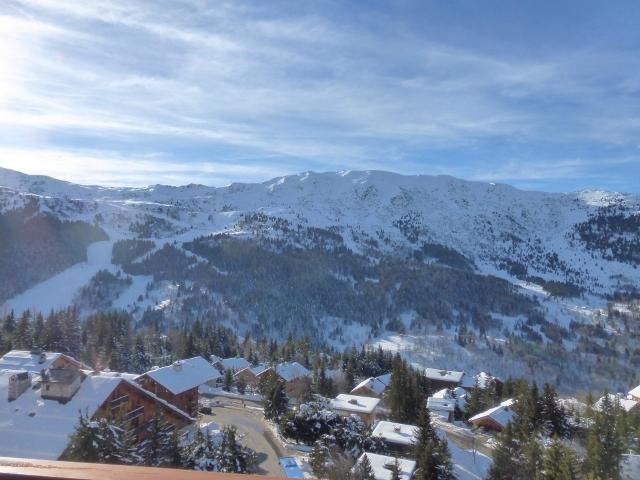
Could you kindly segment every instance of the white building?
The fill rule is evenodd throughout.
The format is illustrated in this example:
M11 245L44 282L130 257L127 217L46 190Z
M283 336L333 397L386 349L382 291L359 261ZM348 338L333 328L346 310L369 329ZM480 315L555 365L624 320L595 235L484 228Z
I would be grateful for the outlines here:
M376 480L391 480L392 476L392 469L397 459L400 469L400 476L401 480L409 480L411 479L416 468L416 461L405 459L370 453L363 453L358 460L356 464L356 468L360 464L365 456L367 457L372 468L373 473Z
M330 406L333 410L342 415L359 415L367 424L371 424L375 421L377 407L380 402L380 399L371 397L366 397L347 394L340 394L335 399L330 400Z
M417 438L417 427L412 425L380 420L376 425L372 433L372 437L381 438L390 451L399 452L405 452L411 449L416 442Z

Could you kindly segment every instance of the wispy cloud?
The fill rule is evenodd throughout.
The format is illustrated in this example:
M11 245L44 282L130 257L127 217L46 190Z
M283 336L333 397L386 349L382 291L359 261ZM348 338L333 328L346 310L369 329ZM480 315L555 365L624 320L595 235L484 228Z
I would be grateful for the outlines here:
M45 0L8 0L0 9L0 92L0 141L7 150L70 152L73 158L90 148L92 160L161 154L152 166L185 164L178 177L188 181L188 173L213 158L216 168L228 162L236 167L239 158L248 167L267 173L260 161L276 166L272 171L345 168L384 168L412 173L422 161L422 171L429 173L452 161L449 171L475 178L488 160L505 179L518 182L545 171L545 162L566 165L550 173L578 177L589 169L583 162L561 160L568 158L590 159L589 146L598 152L597 158L624 158L637 145L640 132L640 60L633 49L619 48L605 39L576 48L538 49L532 42L530 54L520 55L503 44L500 49L471 43L474 21L456 18L457 37L437 34L440 11L422 12L419 1L404 9L374 6L366 10L333 1L301 6L233 2L167 1L152 2ZM506 27L495 23L496 36ZM112 180L119 179L115 162ZM411 23L413 13L423 21ZM234 168L239 177L248 172ZM108 170L107 159L99 165Z

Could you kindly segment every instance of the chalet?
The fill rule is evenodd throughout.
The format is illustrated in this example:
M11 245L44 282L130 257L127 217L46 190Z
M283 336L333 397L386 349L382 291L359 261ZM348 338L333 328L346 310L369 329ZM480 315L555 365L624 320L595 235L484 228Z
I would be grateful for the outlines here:
M387 453L393 453L403 455L410 451L416 442L417 436L417 426L387 421L379 421L373 430L372 437L381 438L385 445Z
M416 461L405 459L365 452L361 455L356 464L356 468L363 460L364 456L366 456L371 466L375 480L392 480L392 469L397 460L400 468L400 480L410 480L413 476L416 466Z
M377 398L381 398L388 387L390 382L390 374L386 374L378 377L370 377L360 383L349 392L354 395L375 397Z
M464 412L466 405L466 392L462 387L457 387L451 390L446 388L439 390L427 399L427 407L431 413L446 421L450 422L453 421L456 408Z
M619 393L617 394L608 394L609 401L614 405L618 405L619 407L627 412L629 412L638 408L639 402L630 397L626 399L623 394ZM598 401L594 403L593 408L599 411L602 407L602 403L604 402L605 396L602 396Z
M474 427L479 428L480 427L491 430L500 431L505 428L507 424L511 421L515 414L511 408L513 404L513 400L507 400L499 405L478 414L470 418L469 421Z
M0 357L0 370L21 370L40 375L42 370L51 369L61 369L66 368L91 370L89 367L70 356L61 353L45 352L37 350L32 351L18 350L13 350Z
M251 365L249 361L242 357L232 357L224 359L220 359L215 356L213 366L217 368L220 372L224 373L225 371L229 370L233 373L239 372L241 370L250 367Z
M197 417L198 405L198 387L217 378L220 374L208 362L201 357L196 357L189 359L176 361L171 365L161 368L154 369L139 376L135 381L146 390L166 401L193 417Z
M254 367L253 366L247 367L235 373L234 378L237 381L242 381L248 386L254 389L258 388L260 381L260 375L273 369L265 364L260 364Z
M425 368L424 373L434 390L439 390L443 388L455 388L459 385L464 375L464 372L456 371L442 370L431 368Z
M308 392L311 386L311 372L298 362L284 362L276 365L274 369L276 375L284 382L286 394L292 397L297 398Z
M346 394L340 394L335 399L330 400L330 407L339 414L344 416L355 415L359 416L365 423L369 425L373 424L376 418L378 404L380 403L380 399L371 397L365 397Z
M493 388L498 396L502 396L503 381L497 377L485 372L481 372L474 376L465 373L460 383L460 387L464 388L466 391L470 391L476 388L484 389Z
M640 402L640 385L639 385L628 392L628 398Z
M134 428L137 440L144 438L147 424L158 409L175 428L180 429L194 421L189 415L170 405L126 378L115 374L102 374L85 370L52 368L42 378L25 370L0 370L0 456L54 460L62 457L78 422L79 411L91 418L121 416L130 421L129 427Z

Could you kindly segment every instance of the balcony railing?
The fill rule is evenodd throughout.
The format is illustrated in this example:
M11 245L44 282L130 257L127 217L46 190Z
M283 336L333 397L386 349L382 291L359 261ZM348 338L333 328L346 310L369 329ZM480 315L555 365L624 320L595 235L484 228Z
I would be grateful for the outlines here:
M0 480L10 479L31 480L259 480L276 480L276 477L269 477L253 475L244 475L207 472L198 472L185 470L115 465L51 461L0 457Z

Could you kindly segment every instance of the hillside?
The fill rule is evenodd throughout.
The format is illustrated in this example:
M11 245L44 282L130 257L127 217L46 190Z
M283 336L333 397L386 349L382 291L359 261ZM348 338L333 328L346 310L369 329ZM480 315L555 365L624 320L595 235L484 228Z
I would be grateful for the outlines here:
M303 173L256 184L235 184L219 188L196 185L177 187L157 185L139 189L80 186L45 177L35 177L0 169L0 213L28 221L27 206L51 221L79 222L105 234L82 244L83 253L92 241L109 239L90 250L87 264L79 256L54 266L38 266L39 276L23 274L24 266L11 265L20 281L12 283L21 291L7 292L5 308L49 310L74 301L87 314L93 308L123 308L142 324L177 326L204 317L254 335L307 335L315 342L341 347L368 341L401 350L415 362L450 368L467 368L480 362L500 375L530 373L541 380L552 379L570 391L599 385L614 389L630 384L640 358L640 345L636 336L640 254L640 199L631 195L594 191L560 194L522 191L506 185L470 182L444 176L405 176L384 172ZM12 236L7 245L30 247L35 237L26 231ZM595 369L586 385L574 373ZM11 280L0 269L3 284Z

